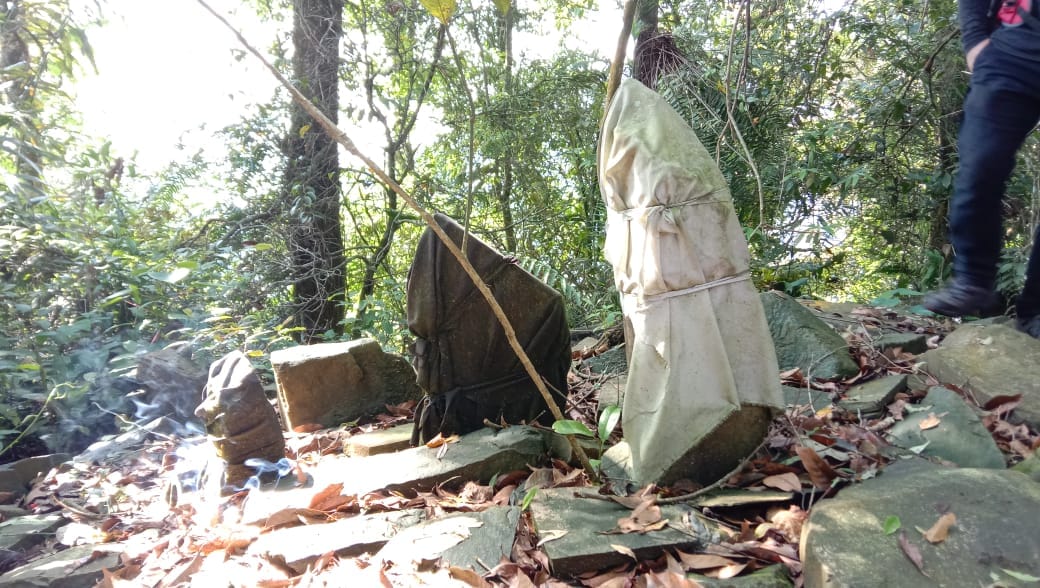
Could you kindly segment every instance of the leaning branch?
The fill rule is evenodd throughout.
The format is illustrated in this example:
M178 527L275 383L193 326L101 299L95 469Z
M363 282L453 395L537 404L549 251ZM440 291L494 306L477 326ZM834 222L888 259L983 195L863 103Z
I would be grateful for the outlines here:
M491 291L458 247L435 220L432 214L424 208L377 164L361 152L350 138L327 117L271 64L261 53L250 44L240 32L203 0L197 1L232 32L243 46L259 60L289 92L295 102L317 122L327 134L365 164L373 174L389 187L423 218L425 222L457 260L486 300L503 328L508 341L556 420L565 420L563 415L517 338L513 327ZM573 436L567 435L568 441L583 467L591 478L597 479L596 473L582 447Z

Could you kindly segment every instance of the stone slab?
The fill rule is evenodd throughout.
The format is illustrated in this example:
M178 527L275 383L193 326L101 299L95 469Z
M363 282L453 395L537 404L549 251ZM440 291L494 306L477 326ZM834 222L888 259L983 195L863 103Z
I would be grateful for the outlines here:
M119 554L123 547L114 543L113 545L85 545L73 547L46 557L40 558L0 576L0 587L9 588L82 588L96 585L103 577L102 569L113 569L119 565ZM94 552L103 552L101 557L88 561Z
M907 449L928 444L919 452L922 456L939 458L964 467L993 468L1003 469L1006 465L1003 455L975 412L957 393L943 387L932 387L919 406L924 409L907 415L887 432L892 445ZM941 421L937 426L922 431L920 424L932 414Z
M775 291L769 291L760 295L776 351L779 368L785 370L798 367L806 378L819 379L829 379L850 377L859 373L859 368L848 352L848 344L834 329L788 295Z
M420 563L424 560L440 560L443 565L473 569L482 573L498 564L504 558L509 558L521 512L519 507L491 507L483 512L455 513L422 523L399 532L374 556L374 560L406 565Z
M668 505L661 507L663 517L670 522L664 529L647 533L605 534L616 528L619 519L630 516L632 511L612 501L574 497L574 488L540 489L529 507L535 530L542 540L562 531L562 536L545 542L542 547L550 561L554 575L569 577L591 571L600 570L631 561L630 557L612 548L612 544L621 545L634 551L640 560L655 558L666 549L681 549L687 551L702 549L706 544L719 541L718 532L710 529L703 521L697 511L684 505Z
M308 525L280 529L261 535L247 549L248 554L277 558L298 573L304 573L309 565L320 556L331 551L341 557L350 557L377 551L402 530L420 523L426 518L422 510L405 510L352 517L329 523Z
M1006 470L925 467L921 469L908 468L899 473L890 472L840 491L835 498L823 500L814 505L800 541L804 585L808 588L851 586L970 586L1017 585L1004 570L1040 577L1040 487L1022 473ZM897 534L886 535L882 526L889 515L898 517L907 540L921 551L925 575L920 574L900 547ZM955 514L956 522L945 541L934 545L927 542L915 528L928 529L946 512Z
M355 435L347 439L344 444L344 453L349 456L356 457L363 457L394 452L410 448L410 444L413 428L413 424L404 424L385 429Z
M271 354L271 362L278 390L279 404L286 427L290 430L300 425L318 423L326 427L335 427L362 417L384 411L387 404L397 404L411 399L418 400L422 394L416 382L415 372L407 360L399 356L385 353L373 339L359 339L350 342L303 345L276 351Z
M844 398L840 399L837 403L842 409L853 414L875 416L885 411L886 407L894 400L896 394L907 389L907 375L891 375L851 387L846 393Z
M65 517L55 514L47 515L31 515L14 518L0 523L0 550L23 551L41 543L54 533L58 528L67 523Z
M920 357L925 371L933 376L941 383L954 385L973 394L981 405L994 396L1023 394L1022 402L1011 415L1014 421L1025 421L1035 426L1040 426L1040 341L1003 324L978 325L974 323L960 326L945 339L940 348L927 352Z
M284 490L252 491L244 508L243 521L247 523L261 523L287 504L306 505L314 494L331 484L342 483L344 495L361 494L380 489L396 492L410 493L429 490L438 484L452 479L479 481L488 481L494 475L539 465L546 460L546 446L541 432L533 427L515 426L502 430L484 429L462 436L458 442L449 444L444 450L422 446L393 453L354 458L326 456L309 473L313 480L309 487Z
M72 459L71 455L63 453L56 453L47 455L33 456L0 466L0 491L7 491L22 494L26 492L37 477L48 472L53 468Z
M784 397L785 405L788 409L795 408L802 408L802 414L812 414L819 410L832 406L832 400L829 393L808 388L802 388L785 385L781 387Z
M872 347L881 352L897 348L901 349L903 352L913 354L920 354L928 351L927 339L926 335L911 333L887 333L876 338L872 342Z

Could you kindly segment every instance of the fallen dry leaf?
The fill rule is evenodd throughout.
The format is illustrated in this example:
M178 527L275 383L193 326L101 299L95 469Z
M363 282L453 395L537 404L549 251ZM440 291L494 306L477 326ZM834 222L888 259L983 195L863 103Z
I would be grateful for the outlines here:
M793 492L801 490L801 483L797 475L791 472L768 476L761 481L763 485L780 490Z
M450 577L459 581L468 586L476 588L490 588L491 584L482 578L480 574L471 569L453 566L448 567Z
M898 542L902 551L914 565L922 575L927 576L923 568L923 559L920 551L916 546L911 543L904 532L900 531L898 538Z
M732 565L736 562L728 558L718 555L708 554L690 554L678 551L679 558L685 570L701 570L717 568Z
M954 513L946 513L941 516L931 528L927 530L924 534L925 539L931 543L936 544L945 541L948 535L950 529L956 522L956 517Z
M546 530L539 533L541 539L537 542L536 547L540 547L547 542L561 538L567 534L567 530Z
M927 417L918 423L918 425L921 430L928 430L936 427L942 422L940 418L934 413L930 413Z
M796 446L795 450L808 474L814 486L819 489L823 489L829 487L831 483L838 475L829 464L812 449L804 446Z

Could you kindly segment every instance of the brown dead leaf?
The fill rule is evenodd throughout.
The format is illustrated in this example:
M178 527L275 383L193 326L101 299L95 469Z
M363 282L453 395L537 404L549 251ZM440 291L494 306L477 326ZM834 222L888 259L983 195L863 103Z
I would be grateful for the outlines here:
M298 425L293 428L293 432L302 434L311 433L322 430L324 427L323 425L316 423L307 423Z
M793 492L801 490L801 483L797 475L791 472L781 474L768 476L761 481L764 486L781 490Z
M747 566L747 563L734 563L734 564L713 570L704 575L722 580L723 580L735 577L741 573Z
M918 427L922 430L928 430L936 427L942 422L940 417L934 413L930 413L927 417L918 423Z
M698 571L728 566L737 563L731 559L719 555L707 554L690 554L678 551L679 558L685 570L689 571L694 570Z
M315 494L310 501L309 508L317 510L316 505L323 503L331 498L339 496L343 488L343 483L334 483L327 486Z
M391 415L399 417L411 417L413 413L416 404L416 400L409 400L400 404L394 405L385 405L386 409Z
M898 542L902 551L914 565L922 575L927 576L923 568L923 559L920 551L916 546L911 543L904 532L900 531L898 538Z
M821 489L829 487L831 483L838 475L828 463L811 448L799 445L794 448L815 487Z
M950 529L956 522L956 517L954 513L945 513L924 534L924 538L932 544L940 543L946 540Z
M471 569L464 568L453 566L449 566L448 570L450 576L454 579L459 581L468 586L476 588L490 588L492 585L482 578L478 573Z

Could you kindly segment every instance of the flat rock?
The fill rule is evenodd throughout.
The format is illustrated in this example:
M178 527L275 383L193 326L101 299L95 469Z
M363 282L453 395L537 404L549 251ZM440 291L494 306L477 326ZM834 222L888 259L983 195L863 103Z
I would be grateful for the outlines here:
M124 459L127 453L136 452L139 447L154 436L174 435L182 433L184 428L174 420L166 417L158 417L144 425L135 427L119 435L109 438L103 438L92 444L84 451L71 460L77 463L98 464Z
M515 426L502 430L484 429L462 436L458 442L449 444L440 457L441 448L418 447L392 453L357 458L325 456L309 473L314 481L308 487L286 490L252 491L246 502L243 521L249 523L262 522L287 505L306 506L314 494L332 484L343 483L343 494L362 494L379 489L407 493L430 490L435 486L450 479L486 481L495 475L535 466L545 461L546 448L542 433L533 427Z
M804 414L812 414L824 408L832 406L832 400L829 393L808 388L802 388L785 385L781 387L784 396L785 406L789 409L797 409Z
M65 517L55 514L47 515L31 515L14 518L0 523L0 550L23 551L41 543L54 533L58 528L67 523Z
M362 457L386 453L390 453L410 448L410 443L413 427L410 423L389 428L351 436L344 442L344 451L348 456L357 457Z
M829 379L850 377L859 373L859 367L849 354L847 343L834 329L788 295L775 291L768 291L760 295L776 350L779 368L785 370L799 367L805 377L815 379Z
M684 505L661 506L662 518L669 520L669 525L660 530L645 533L605 534L617 528L619 519L631 516L632 511L612 501L590 498L575 498L573 488L558 488L538 491L530 507L534 527L541 540L556 536L541 545L550 561L554 575L569 576L602 569L632 561L629 557L614 549L611 545L621 545L634 551L640 560L655 558L666 549L699 550L709 543L720 541L718 532L709 528L696 510Z
M148 353L140 357L134 377L146 391L144 402L137 402L138 411L135 417L139 420L151 419L172 414L183 422L193 418L195 407L202 401L202 392L207 380L207 369L192 360L190 345L179 348L168 348Z
M926 335L911 333L886 333L874 339L871 344L873 348L881 352L897 349L901 349L903 352L913 354L920 354L928 351L927 339Z
M603 353L586 359L583 363L592 373L597 374L610 376L628 372L628 361L626 355L626 350L623 344L609 349Z
M599 384L596 390L597 410L597 414L601 413L608 406L623 406L627 381L627 374L623 373L609 376Z
M374 556L375 560L406 565L420 563L424 560L440 559L442 564L476 570L482 573L487 570L484 566L493 567L504 557L508 559L512 548L520 515L520 508L501 506L478 512L455 513L419 524L399 532Z
M808 588L858 586L968 586L1017 585L1004 570L1040 577L1040 532L1040 486L1021 473L1005 470L927 467L902 469L899 473L887 471L880 476L840 491L836 497L817 502L803 531L800 545L804 584ZM915 528L928 529L947 511L957 518L945 541L930 545ZM900 532L920 551L926 576L920 573L900 547L898 537ZM899 517L902 531L886 536L882 526L889 515Z
M877 379L852 387L846 392L845 397L836 403L844 410L854 414L875 416L883 412L888 405L893 401L897 393L906 390L907 375L892 375Z
M994 396L1023 394L1021 403L1011 415L1016 422L1025 421L1035 426L1040 426L1040 341L1003 324L978 324L970 323L959 327L944 339L941 347L923 354L919 359L923 362L923 369L941 383L954 385L973 394L981 405Z
M72 459L71 455L63 453L57 453L48 455L33 456L0 466L0 491L6 491L24 494L30 487L37 477L48 472L53 468Z
M247 553L275 559L302 574L312 562L325 553L332 552L341 557L349 557L377 551L402 530L422 522L426 518L421 510L406 510L351 517L330 523L299 526L275 530L260 536L247 548Z
M416 382L415 371L404 357L385 353L376 341L368 338L353 341L299 346L271 353L271 362L278 389L279 402L286 426L290 430L299 425L318 423L326 427L333 427L385 410L386 404L398 404L411 399L419 399L422 393Z
M1005 463L1003 455L975 412L958 394L944 387L931 387L919 406L926 409L908 414L887 432L892 444L907 449L927 445L919 454L926 457L936 457L964 467L989 468L1005 468ZM919 425L933 415L941 421L936 427L924 429Z
M0 576L0 586L7 588L81 588L94 585L103 578L102 569L114 569L119 563L119 554L122 550L122 546L114 545L85 545L73 547L46 557L40 558ZM95 552L101 552L101 557L90 559Z

